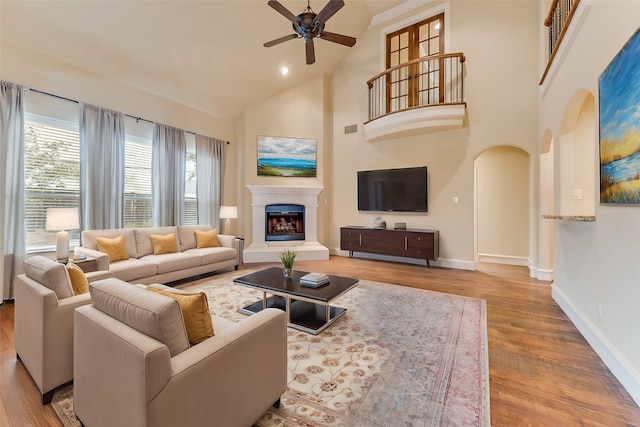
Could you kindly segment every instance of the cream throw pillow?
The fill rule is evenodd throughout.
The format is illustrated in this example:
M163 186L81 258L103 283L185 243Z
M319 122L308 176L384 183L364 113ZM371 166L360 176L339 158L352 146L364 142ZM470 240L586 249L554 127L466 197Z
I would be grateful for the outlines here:
M206 295L202 292L193 294L189 294L175 293L151 287L147 287L148 290L173 298L178 301L181 309L189 341L192 346L205 340L210 337L214 336L214 332Z
M153 254L156 255L170 253L179 252L177 245L177 242L175 237L175 233L171 233L163 236L151 234L150 236L153 249Z
M109 256L110 262L114 262L122 260L130 259L124 242L124 235L122 235L112 239L108 238L96 238L97 245L99 251L105 253Z
M74 294L75 295L83 294L89 292L89 284L84 272L79 266L72 262L68 262L66 266L70 279Z
M198 248L219 247L220 245L217 236L217 230L215 229L208 231L195 230L196 242L196 247Z

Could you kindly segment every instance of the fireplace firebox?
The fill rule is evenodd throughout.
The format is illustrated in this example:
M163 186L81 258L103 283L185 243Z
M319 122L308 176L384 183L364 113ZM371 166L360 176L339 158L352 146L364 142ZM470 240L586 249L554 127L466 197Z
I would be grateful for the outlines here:
M290 241L305 240L305 231L304 220L305 208L303 205L291 204L273 204L265 206L265 241Z

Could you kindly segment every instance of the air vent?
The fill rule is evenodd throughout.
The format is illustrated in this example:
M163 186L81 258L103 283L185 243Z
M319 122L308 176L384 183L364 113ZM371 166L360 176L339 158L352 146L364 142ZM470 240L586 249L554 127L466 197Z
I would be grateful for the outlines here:
M345 126L344 131L345 134L356 133L357 131L357 124L352 124L354 125Z

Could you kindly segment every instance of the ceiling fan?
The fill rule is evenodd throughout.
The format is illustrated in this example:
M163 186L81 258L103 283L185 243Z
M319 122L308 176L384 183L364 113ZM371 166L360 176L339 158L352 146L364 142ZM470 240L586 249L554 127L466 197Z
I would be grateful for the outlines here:
M303 12L296 16L292 13L276 0L269 0L268 5L292 22L295 33L275 39L264 44L265 47L271 47L289 40L300 38L305 39L306 55L306 64L313 64L315 61L315 52L313 39L317 37L332 42L351 47L355 45L356 39L352 37L324 31L326 21L345 5L344 0L330 0L322 10L316 15L310 7L310 0L308 0L308 6Z

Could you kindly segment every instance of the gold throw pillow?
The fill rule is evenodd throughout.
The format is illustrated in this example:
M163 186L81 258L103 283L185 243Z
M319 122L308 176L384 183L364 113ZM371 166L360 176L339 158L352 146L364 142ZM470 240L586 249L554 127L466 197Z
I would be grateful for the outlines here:
M79 266L72 262L68 262L66 266L74 293L76 295L87 293L89 290L89 284L84 272Z
M196 230L195 233L197 245L196 247L199 248L218 247L220 246L217 235L217 231L214 227L214 229L209 231L204 231Z
M173 298L178 301L180 307L182 312L189 341L192 346L205 340L210 337L214 336L214 332L206 295L202 292L193 294L188 294L176 293L151 287L147 287L148 290Z
M179 252L174 232L163 236L151 234L151 241L154 255L170 253Z
M109 256L110 262L114 262L129 259L128 253L124 243L124 235L122 235L112 239L108 238L97 238L96 240L99 251L105 253Z

